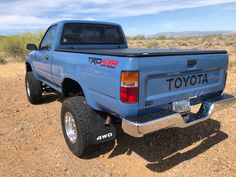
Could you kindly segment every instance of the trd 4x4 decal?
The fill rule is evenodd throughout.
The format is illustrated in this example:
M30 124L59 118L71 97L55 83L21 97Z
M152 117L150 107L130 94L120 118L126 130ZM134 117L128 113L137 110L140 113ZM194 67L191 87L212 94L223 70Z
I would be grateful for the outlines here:
M91 57L87 58L90 59L87 61L91 64L103 66L110 68L111 68L115 69L119 62L118 60L110 59L106 59Z

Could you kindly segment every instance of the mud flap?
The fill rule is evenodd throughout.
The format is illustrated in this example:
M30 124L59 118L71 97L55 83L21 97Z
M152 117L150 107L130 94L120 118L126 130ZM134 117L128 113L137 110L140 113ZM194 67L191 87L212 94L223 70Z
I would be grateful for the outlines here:
M96 145L96 144L100 144L105 142L110 141L116 138L116 129L114 125L113 124L107 125L105 125L105 120L100 116L96 116L96 117L92 119L92 124L90 129L91 133L91 142Z

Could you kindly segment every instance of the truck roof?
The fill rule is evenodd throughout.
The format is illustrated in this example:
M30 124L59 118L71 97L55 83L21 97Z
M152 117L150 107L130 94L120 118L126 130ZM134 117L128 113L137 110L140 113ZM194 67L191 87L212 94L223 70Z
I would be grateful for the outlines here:
M87 24L85 23L94 24L102 24L111 25L120 26L120 24L109 22L99 21L85 20L61 20L63 21L59 21L51 25L52 26L58 24L62 24L63 25L67 23L84 23Z

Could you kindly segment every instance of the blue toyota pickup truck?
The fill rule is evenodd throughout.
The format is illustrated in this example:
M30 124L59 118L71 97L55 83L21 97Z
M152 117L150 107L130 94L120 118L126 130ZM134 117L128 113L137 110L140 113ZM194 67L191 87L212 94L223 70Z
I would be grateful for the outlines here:
M124 33L120 25L112 23L84 21L61 21L50 26L38 46L29 43L26 48L31 51L26 59L26 70L25 83L28 100L33 104L41 103L44 94L53 90L63 95L63 101L61 111L61 123L64 136L69 149L76 155L80 157L92 152L91 149L97 144L114 139L116 135L115 123L120 124L124 132L135 137L141 137L145 135L165 128L176 127L184 128L201 122L209 118L214 112L234 104L236 98L223 92L226 82L227 76L228 56L225 50L190 50L168 49L130 49L127 44ZM196 105L201 105L197 114L190 110Z

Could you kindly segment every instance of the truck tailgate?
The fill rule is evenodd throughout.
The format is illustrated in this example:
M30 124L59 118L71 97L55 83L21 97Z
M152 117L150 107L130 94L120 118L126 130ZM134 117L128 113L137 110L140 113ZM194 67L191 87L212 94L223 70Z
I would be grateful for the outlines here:
M211 54L172 56L141 57L138 60L140 74L139 97L139 109L142 110L151 107L162 105L176 101L187 99L192 97L204 95L211 92L216 92L224 89L225 83L226 71L228 62L228 58L226 53L224 54Z

